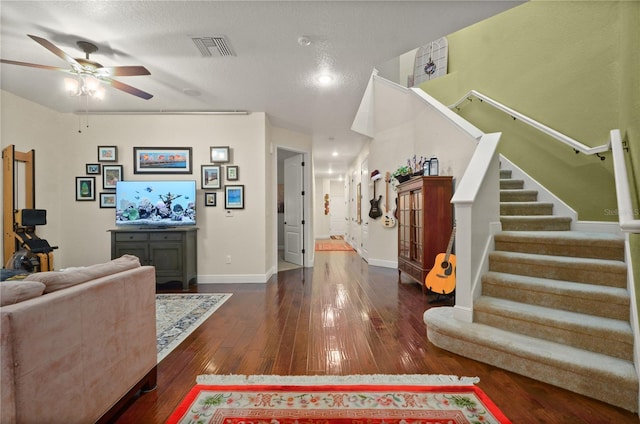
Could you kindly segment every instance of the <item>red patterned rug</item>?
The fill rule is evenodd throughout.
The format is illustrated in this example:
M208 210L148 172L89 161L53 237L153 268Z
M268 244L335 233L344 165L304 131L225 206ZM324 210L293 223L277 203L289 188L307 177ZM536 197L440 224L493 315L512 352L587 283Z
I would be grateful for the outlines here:
M238 424L242 423L287 424L301 423L312 424L364 424L436 423L469 424L491 423L498 424L512 423L482 391L473 385L479 379L466 377L418 375L362 376L287 377L273 376L200 376L197 384L188 394L166 423Z

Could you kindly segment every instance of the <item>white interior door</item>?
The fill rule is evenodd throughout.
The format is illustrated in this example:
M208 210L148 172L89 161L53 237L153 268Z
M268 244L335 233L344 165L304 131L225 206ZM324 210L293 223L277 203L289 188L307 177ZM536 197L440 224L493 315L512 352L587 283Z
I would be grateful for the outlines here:
M284 260L302 266L303 264L303 223L304 218L303 213L303 168L302 164L304 155L300 154L284 160Z
M335 195L331 192L330 209L330 235L344 235L346 231L347 215L347 209L346 200L343 194Z

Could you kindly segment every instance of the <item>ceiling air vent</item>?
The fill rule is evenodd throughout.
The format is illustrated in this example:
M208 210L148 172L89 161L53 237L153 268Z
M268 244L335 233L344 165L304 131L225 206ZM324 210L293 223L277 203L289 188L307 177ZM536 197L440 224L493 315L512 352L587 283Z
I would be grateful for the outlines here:
M213 36L211 37L193 37L192 40L201 53L203 57L213 57L236 56L230 44L225 36Z

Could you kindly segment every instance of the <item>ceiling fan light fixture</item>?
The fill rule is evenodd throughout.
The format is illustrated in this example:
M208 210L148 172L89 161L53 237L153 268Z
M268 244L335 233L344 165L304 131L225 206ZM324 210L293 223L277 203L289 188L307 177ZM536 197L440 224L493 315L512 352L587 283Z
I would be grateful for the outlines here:
M100 83L98 79L92 75L85 75L80 77L83 79L82 91L90 95L96 91L100 87Z
M101 101L105 96L105 89L100 83L99 79L92 75L80 74L73 78L65 78L65 89L68 94L75 97L82 96L87 96Z
M75 96L77 92L78 94L79 83L77 79L75 78L65 78L64 80L65 86L65 91L71 96Z
M94 92L93 91L92 97L98 100L103 100L105 96L106 91L103 86L98 86Z

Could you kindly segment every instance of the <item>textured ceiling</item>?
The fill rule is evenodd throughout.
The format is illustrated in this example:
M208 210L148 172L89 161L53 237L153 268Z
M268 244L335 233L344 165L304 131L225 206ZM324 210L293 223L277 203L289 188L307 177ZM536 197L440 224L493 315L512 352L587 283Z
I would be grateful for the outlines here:
M377 66L408 51L521 3L517 1L257 1L2 1L0 5L1 33L0 56L5 59L62 67L68 66L64 61L29 38L27 33L45 38L73 57L85 57L75 42L87 39L100 49L90 57L104 66L143 65L152 75L114 78L154 95L151 100L144 100L109 87L104 102L91 104L91 111L205 111L230 110L265 111L273 125L311 135L317 175L328 175L328 170L343 174L366 139L350 129L372 70ZM2 64L0 77L2 89L61 112L79 111L77 99L69 97L61 90L65 74L49 70ZM204 58L191 37L207 37L225 35L236 56ZM330 72L336 76L330 87L319 87L315 78L322 71ZM307 36L312 43L305 47L297 43L300 36ZM334 150L340 154L336 159L330 155Z

